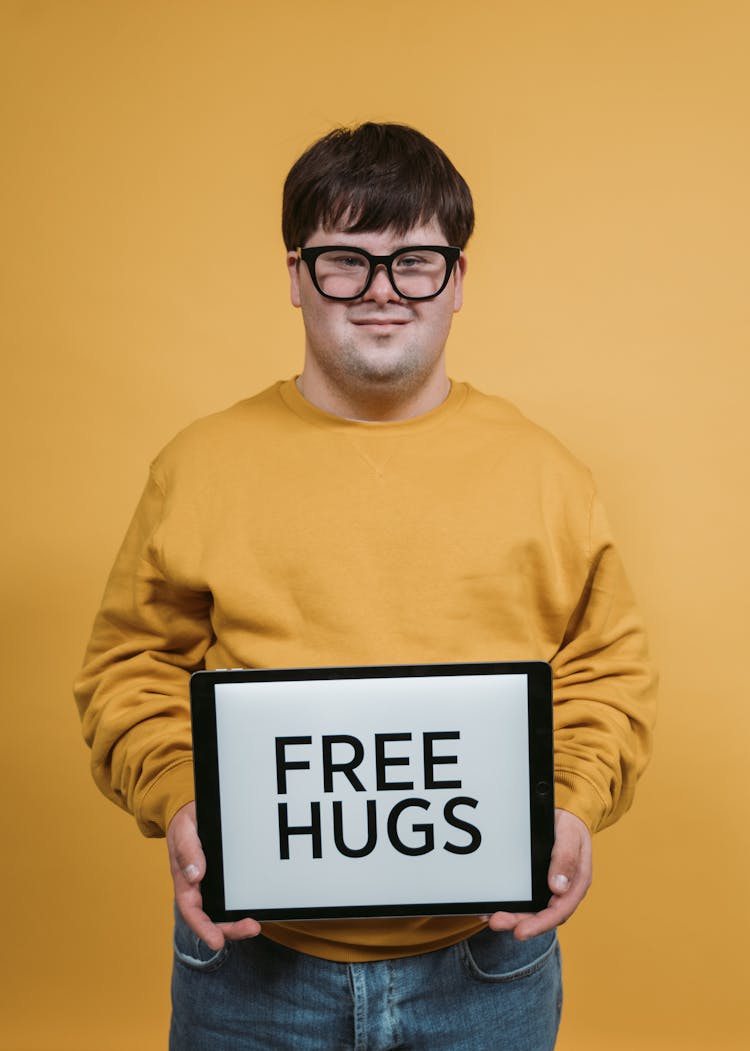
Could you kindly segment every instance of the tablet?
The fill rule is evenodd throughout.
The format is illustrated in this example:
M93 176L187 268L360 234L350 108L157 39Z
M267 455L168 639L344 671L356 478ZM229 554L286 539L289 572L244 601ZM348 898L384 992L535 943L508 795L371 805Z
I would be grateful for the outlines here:
M539 911L548 901L547 875L554 833L551 667L542 662L201 671L190 678L198 832L208 861L202 888L204 909L215 922L245 918L282 920L490 913L496 911Z

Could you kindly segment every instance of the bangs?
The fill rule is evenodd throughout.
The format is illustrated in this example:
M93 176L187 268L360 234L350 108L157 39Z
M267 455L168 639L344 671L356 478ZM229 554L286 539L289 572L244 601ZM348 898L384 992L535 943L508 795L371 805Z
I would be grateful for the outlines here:
M397 199L385 186L370 184L354 188L350 183L345 190L325 207L321 207L316 228L339 229L348 233L393 231L399 235L404 235L412 228L428 224L435 217L435 210L430 210L422 196L416 193L405 193L402 187Z

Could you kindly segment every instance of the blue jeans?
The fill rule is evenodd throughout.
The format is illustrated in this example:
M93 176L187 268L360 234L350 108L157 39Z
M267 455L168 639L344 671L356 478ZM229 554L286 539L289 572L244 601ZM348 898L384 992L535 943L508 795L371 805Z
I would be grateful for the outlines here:
M172 984L173 1011L169 1051L408 1051L550 1051L554 1048L561 1011L560 954L554 931L521 944L510 935L486 930L455 946L417 956L366 963L340 963L323 960L287 949L261 936L245 941L228 943L217 954L200 941L178 916L175 932L175 955Z

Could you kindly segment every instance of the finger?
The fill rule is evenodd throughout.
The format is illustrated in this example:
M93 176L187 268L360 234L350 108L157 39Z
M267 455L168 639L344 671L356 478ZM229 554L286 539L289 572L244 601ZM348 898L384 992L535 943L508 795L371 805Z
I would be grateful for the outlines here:
M261 926L257 921L251 918L225 923L214 923L203 910L201 896L198 888L187 886L183 889L176 886L175 900L180 913L187 924L209 947L217 951L223 947L225 940L240 940L257 936L260 932Z
M572 895L553 896L548 907L538 913L524 916L514 930L514 934L517 940L526 940L562 925L573 914L583 895Z
M521 913L497 912L488 917L488 926L495 931L513 931L521 920L529 914Z
M246 918L241 920L228 923L222 923L217 926L227 940L240 940L255 937L261 932L261 924L257 921L251 918Z

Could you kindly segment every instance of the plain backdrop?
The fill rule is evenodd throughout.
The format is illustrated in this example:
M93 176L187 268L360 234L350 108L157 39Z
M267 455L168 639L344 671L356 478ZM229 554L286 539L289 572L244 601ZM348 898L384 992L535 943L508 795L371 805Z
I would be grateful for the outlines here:
M567 989L560 1051L745 1048L750 1037L745 960L749 847L747 825L748 439L750 8L723 0L500 0L259 3L234 0L3 0L0 4L2 429L3 469L3 658L0 1046L4 1051L156 1051L167 1045L171 889L163 841L143 841L131 819L97 795L70 693L108 570L156 451L181 427L300 369L301 319L289 304L279 217L282 178L302 149L336 124L372 119L413 123L443 146L474 189L478 220L470 251L464 310L455 320L449 359L451 375L506 397L561 438L595 473L646 618L663 681L657 749L631 814L595 842L595 883L588 899L562 934Z

